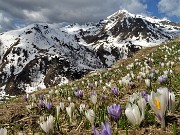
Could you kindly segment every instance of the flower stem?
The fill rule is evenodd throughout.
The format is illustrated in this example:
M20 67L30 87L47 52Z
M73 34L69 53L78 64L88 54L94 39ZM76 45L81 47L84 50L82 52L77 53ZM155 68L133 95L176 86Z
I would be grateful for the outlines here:
M165 130L165 118L163 117L161 121L161 129L164 130Z

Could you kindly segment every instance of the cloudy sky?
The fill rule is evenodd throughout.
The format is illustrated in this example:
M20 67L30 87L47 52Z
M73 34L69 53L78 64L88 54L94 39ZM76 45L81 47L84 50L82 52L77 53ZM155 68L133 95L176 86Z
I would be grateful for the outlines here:
M76 22L82 24L86 22L97 22L101 19L103 19L115 12L122 9L125 9L132 13L137 14L152 15L161 18L165 17L171 20L176 22L180 22L180 0L0 0L0 33L8 30L15 29L25 26L32 23L42 22L53 23L67 22L74 23Z

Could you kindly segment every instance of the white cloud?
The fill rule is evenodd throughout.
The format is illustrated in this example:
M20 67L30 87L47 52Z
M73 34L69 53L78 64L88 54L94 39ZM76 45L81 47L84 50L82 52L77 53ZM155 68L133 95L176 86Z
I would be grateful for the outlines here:
M7 16L7 15L2 12L0 12L0 32L2 32L8 30L10 28L11 30L12 27L12 23L11 25L12 21L11 18Z
M137 14L146 14L147 6L147 4L145 4L145 0L127 0L123 1L125 0L120 0L121 2L120 8L123 8L127 10L132 13Z
M160 0L158 4L158 8L161 13L164 13L169 16L175 16L180 17L180 0Z
M96 22L112 14L118 10L121 9L125 9L133 13L141 13L141 14L146 12L147 5L145 3L146 0L51 0L53 1L45 0L0 0L0 9L7 13L15 18L22 19L29 23L38 22L46 22L50 23L65 22L69 22L73 23L74 22L81 23L90 22L88 21Z
M35 11L23 10L24 15L28 18L32 18L30 19L33 20L35 22L46 22L49 20L41 13L43 12Z

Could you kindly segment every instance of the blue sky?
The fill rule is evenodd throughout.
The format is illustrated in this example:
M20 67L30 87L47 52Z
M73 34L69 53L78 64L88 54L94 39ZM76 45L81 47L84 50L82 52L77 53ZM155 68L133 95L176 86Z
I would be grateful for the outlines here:
M176 22L180 22L180 13L177 12L178 15L179 13L179 16L175 15L168 15L164 12L161 12L159 8L158 7L158 3L161 1L159 0L147 0L147 12L148 12L154 16L158 17L159 18L164 18L165 17L172 21ZM168 0L170 1L167 0L168 3L173 2L177 4L177 9L178 7L178 2L179 4L179 8L180 6L180 0L176 1L177 0ZM176 10L175 8L174 10Z
M2 32L23 27L29 24L42 22L47 23L59 23L63 22L76 23L83 24L87 22L97 22L102 19L104 19L108 16L119 10L124 9L128 10L131 13L136 14L140 14L150 16L155 16L159 18L166 18L172 21L176 22L180 22L180 0L50 0L52 1L46 0L0 0L0 32Z

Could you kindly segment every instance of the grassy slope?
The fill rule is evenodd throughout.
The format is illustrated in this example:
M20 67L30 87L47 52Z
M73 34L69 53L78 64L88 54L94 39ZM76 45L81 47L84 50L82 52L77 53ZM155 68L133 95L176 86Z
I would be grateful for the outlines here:
M162 50L163 44L157 47L146 48L136 53L133 58L118 61L111 69L99 70L99 71L90 73L81 79L71 82L67 85L62 86L43 90L34 93L38 98L40 94L48 94L48 90L58 90L58 94L53 94L48 100L52 102L54 108L49 112L45 109L40 108L37 106L29 112L27 111L26 106L30 101L27 103L23 98L23 96L21 96L11 99L5 103L0 104L0 127L6 127L11 134L15 132L23 130L23 132L28 133L33 131L33 130L37 133L41 131L39 124L37 123L40 115L46 114L46 115L50 113L55 115L55 106L59 104L59 102L65 102L65 106L68 106L68 102L67 97L70 95L77 108L78 108L81 103L85 103L87 106L87 108L94 108L92 104L89 100L89 94L91 90L87 83L93 83L93 84L97 81L98 86L93 88L96 92L98 96L98 103L96 106L97 109L96 114L97 115L96 126L99 127L100 119L98 114L98 110L102 110L103 106L108 106L114 103L118 103L122 108L124 113L126 103L128 96L134 92L141 91L147 89L144 80L138 82L136 78L140 70L140 66L136 65L131 69L129 70L126 68L129 64L138 62L142 64L149 58L153 58L155 62L150 62L150 67L154 67L159 70L161 75L163 71L168 69L165 65L164 69L159 66L159 62L167 63L169 61L174 61L175 63L171 68L173 71L173 76L169 78L167 83L163 85L165 87L170 87L172 91L174 91L176 95L176 110L174 114L169 114L166 119L167 123L166 130L162 132L160 129L160 125L156 121L151 119L150 116L153 116L152 110L138 129L134 129L125 118L126 123L121 125L118 129L119 134L125 134L125 128L129 127L129 134L168 134L172 134L172 121L176 120L177 124L177 129L180 133L180 108L179 104L180 100L180 61L173 59L176 57L180 57L180 52L176 52L180 49L180 41L175 42L171 42L166 46L170 47L175 46L172 52L168 55L164 48ZM64 134L92 134L92 128L87 129L85 116L81 121L79 121L78 112L76 109L74 113L78 116L74 116L72 126L70 132L68 125L66 121L67 117L65 110L64 110L61 115L60 123ZM125 87L120 86L118 81L128 73L130 73L131 70L135 75L135 79L133 79L134 85ZM119 96L113 95L109 89L105 84L111 82L111 86L116 86L119 90ZM83 90L84 94L82 99L75 97L72 88L77 87L82 90ZM163 86L156 80L152 82L152 90L156 90L158 88ZM103 93L107 96L107 97L103 102L100 96ZM115 123L111 122L111 126L114 132L115 130ZM55 134L60 134L57 130L57 126L55 126ZM103 86L106 86L107 90L104 93L103 90ZM106 111L105 112L105 119L109 119ZM167 61L164 60L165 55L167 55ZM38 104L38 100L34 102ZM122 117L125 117L123 113ZM81 122L81 124L78 128L78 126ZM102 80L102 83L99 81Z

